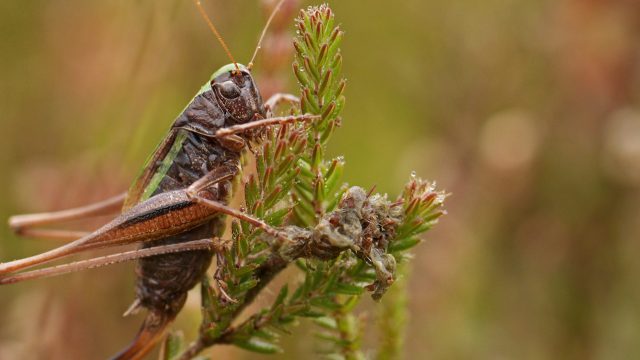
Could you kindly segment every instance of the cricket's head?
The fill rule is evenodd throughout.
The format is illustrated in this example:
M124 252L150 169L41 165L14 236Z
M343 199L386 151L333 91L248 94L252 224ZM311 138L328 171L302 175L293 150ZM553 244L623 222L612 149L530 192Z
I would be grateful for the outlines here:
M211 82L211 89L216 99L225 113L225 127L249 122L256 119L264 118L265 114L261 96L250 72L245 66L241 65L230 64L224 66L214 73Z

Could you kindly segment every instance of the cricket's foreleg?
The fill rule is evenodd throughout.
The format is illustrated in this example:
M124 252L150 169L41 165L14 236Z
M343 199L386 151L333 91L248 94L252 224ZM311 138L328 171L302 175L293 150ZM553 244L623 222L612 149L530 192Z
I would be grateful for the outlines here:
M249 122L220 129L215 133L215 137L224 137L249 130L266 126L275 125L279 125L293 122L304 121L310 121L320 119L321 115L302 114L304 115L295 115L279 117L273 117Z
M43 278L70 273L86 269L92 269L148 257L167 254L187 251L206 250L211 250L216 248L219 239L202 239L181 243L166 245L134 250L80 261L24 272L4 277L0 277L0 285L14 283L32 279Z
M296 96L291 94L285 93L276 93L269 98L264 104L268 117L272 117L275 110L281 103L287 102L291 104L296 105L300 104L300 99Z
M115 219L94 232L75 241L41 254L26 258L0 264L0 276L18 271L86 250L150 241L180 233L202 224L211 219L218 214L215 210L208 206L200 204L192 199L188 194L187 188L158 194L139 204L127 210ZM237 172L238 168L221 166L193 184L206 188L218 182L232 178Z
M39 229L34 227L45 225L55 225L70 221L87 219L98 216L116 214L120 212L126 196L126 192L108 199L98 202L75 208L53 212L19 215L13 216L9 218L9 226L17 235L25 237L34 237L65 240L74 240L87 235L87 232L79 231L51 229Z

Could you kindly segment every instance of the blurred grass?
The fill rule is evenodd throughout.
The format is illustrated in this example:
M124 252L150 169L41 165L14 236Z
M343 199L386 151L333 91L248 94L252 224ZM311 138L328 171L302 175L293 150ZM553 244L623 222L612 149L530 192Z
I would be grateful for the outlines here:
M563 0L458 2L409 0L394 4L330 1L345 31L343 71L349 79L343 126L336 134L330 153L346 155L348 182L384 191L399 188L410 170L439 181L440 186L452 192L447 216L417 253L412 276L408 281L410 314L405 353L414 358L464 358L585 359L635 358L640 356L640 288L637 281L640 270L635 254L640 250L640 156L639 61L640 9L636 2ZM102 198L124 189L177 114L211 73L227 61L189 1L21 2L11 0L0 3L0 168L0 218L18 212L56 209ZM130 340L140 320L119 318L133 296L131 266L116 267L2 288L0 300L0 358L24 357L25 351L37 358L90 358L107 356ZM208 10L238 59L248 59L264 22L256 1L206 1ZM0 258L5 259L26 256L53 246L51 242L16 239L4 226L0 228ZM288 343L289 356L306 353L312 344L299 338ZM190 312L184 322L198 315Z

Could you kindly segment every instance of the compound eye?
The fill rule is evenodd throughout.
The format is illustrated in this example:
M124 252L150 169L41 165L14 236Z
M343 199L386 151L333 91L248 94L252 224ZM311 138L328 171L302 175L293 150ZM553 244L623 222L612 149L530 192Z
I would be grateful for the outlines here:
M232 81L226 81L222 83L221 83L218 88L221 95L228 99L232 99L237 98L240 94L240 90L236 84Z

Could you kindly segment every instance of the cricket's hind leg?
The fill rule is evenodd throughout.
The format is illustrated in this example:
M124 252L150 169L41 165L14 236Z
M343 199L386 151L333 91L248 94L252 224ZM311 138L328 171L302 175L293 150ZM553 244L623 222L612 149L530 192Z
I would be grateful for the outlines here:
M120 213L127 193L123 193L105 200L75 208L52 212L18 215L10 217L8 222L11 229L16 235L24 237L32 237L61 240L74 240L87 235L87 232L81 231L37 228L40 226L47 225L58 225L70 221L90 219L98 216L107 215L114 215Z
M150 241L163 238L186 231L203 224L215 217L216 213L205 206L201 206L188 197L186 190L175 190L156 195L140 203L124 212L114 220L85 237L43 253L29 257L8 262L0 263L0 278L19 271L25 269L90 249L103 248ZM232 178L237 173L237 168L220 167L214 170L195 183L210 185Z
M27 280L36 279L60 275L87 269L92 269L121 263L136 260L147 257L162 255L172 253L217 249L221 240L216 238L212 239L205 239L195 240L187 242L134 250L87 259L50 267L35 270L20 272L16 274L5 276L0 276L0 285L16 283ZM131 308L128 313L133 310Z

